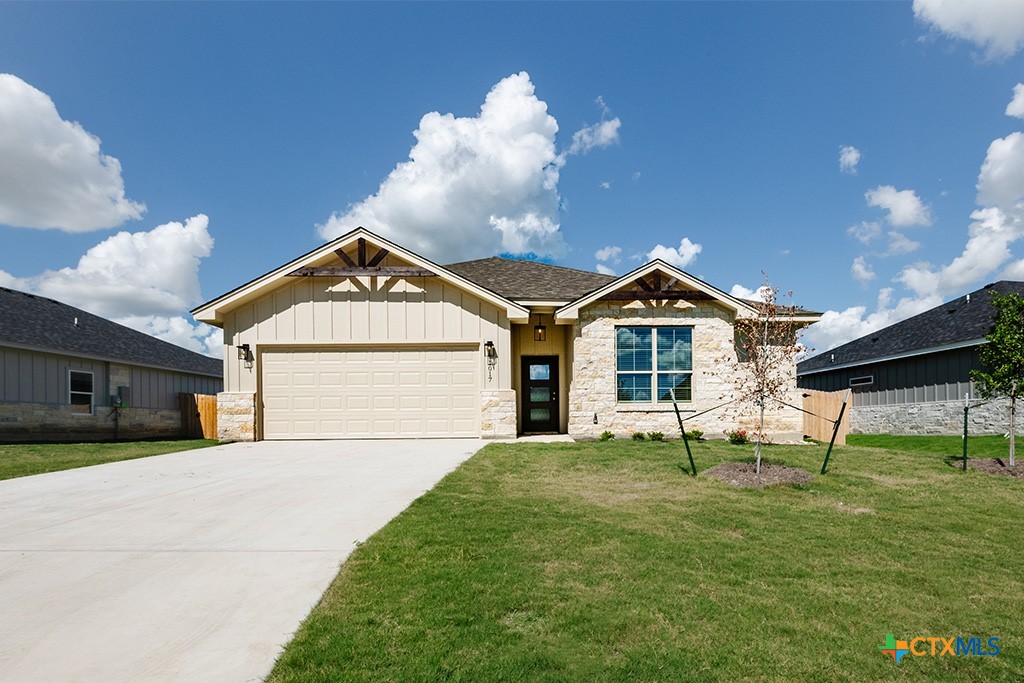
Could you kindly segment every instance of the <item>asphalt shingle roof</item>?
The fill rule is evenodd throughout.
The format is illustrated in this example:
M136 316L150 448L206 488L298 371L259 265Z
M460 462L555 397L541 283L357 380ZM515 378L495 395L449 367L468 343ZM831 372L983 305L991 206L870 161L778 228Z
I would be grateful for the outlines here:
M182 372L221 377L223 372L221 361L183 348L54 300L6 288L0 288L0 344L44 350L74 356L82 356L149 367L156 367Z
M797 367L798 374L854 363L866 363L878 358L892 356L984 338L990 331L995 310L990 304L991 293L1004 294L1012 292L1024 295L1024 282L1010 281L999 281L900 322L800 362Z
M615 280L613 276L532 261L491 257L488 258L445 265L446 269L496 293L510 300L574 300Z

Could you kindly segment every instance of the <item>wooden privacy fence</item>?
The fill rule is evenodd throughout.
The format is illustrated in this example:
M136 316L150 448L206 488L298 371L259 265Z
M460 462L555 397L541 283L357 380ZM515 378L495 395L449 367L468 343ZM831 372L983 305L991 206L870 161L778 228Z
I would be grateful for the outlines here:
M815 440L826 442L830 441L834 427L833 422L839 415L846 391L826 392L814 390L804 389L803 394L803 428L804 434ZM852 407L852 395L847 406L836 440L836 445L845 445L850 425L850 415Z
M179 393L179 401L181 416L181 436L185 438L196 438L217 439L217 395Z

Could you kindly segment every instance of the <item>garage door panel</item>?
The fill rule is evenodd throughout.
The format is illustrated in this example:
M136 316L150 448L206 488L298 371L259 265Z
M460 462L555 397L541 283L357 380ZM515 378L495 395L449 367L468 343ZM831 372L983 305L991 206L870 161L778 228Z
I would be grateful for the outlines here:
M466 348L413 348L363 349L286 349L266 351L262 354L262 394L264 439L479 436L479 390L477 374L478 350Z

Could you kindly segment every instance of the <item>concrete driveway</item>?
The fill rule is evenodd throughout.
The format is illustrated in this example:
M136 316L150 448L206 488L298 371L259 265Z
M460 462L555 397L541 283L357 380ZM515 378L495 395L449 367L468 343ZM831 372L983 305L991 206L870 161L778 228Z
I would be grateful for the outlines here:
M267 442L229 445L16 479L0 482L0 681L251 681L263 678L297 627L323 593L350 551L484 445L478 440Z

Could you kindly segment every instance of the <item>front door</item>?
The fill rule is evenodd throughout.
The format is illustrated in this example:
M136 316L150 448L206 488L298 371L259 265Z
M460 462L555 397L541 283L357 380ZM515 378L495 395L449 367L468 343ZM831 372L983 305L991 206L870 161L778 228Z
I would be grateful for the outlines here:
M558 432L559 428L558 385L558 356L523 356L522 361L522 375L523 433L545 432Z

